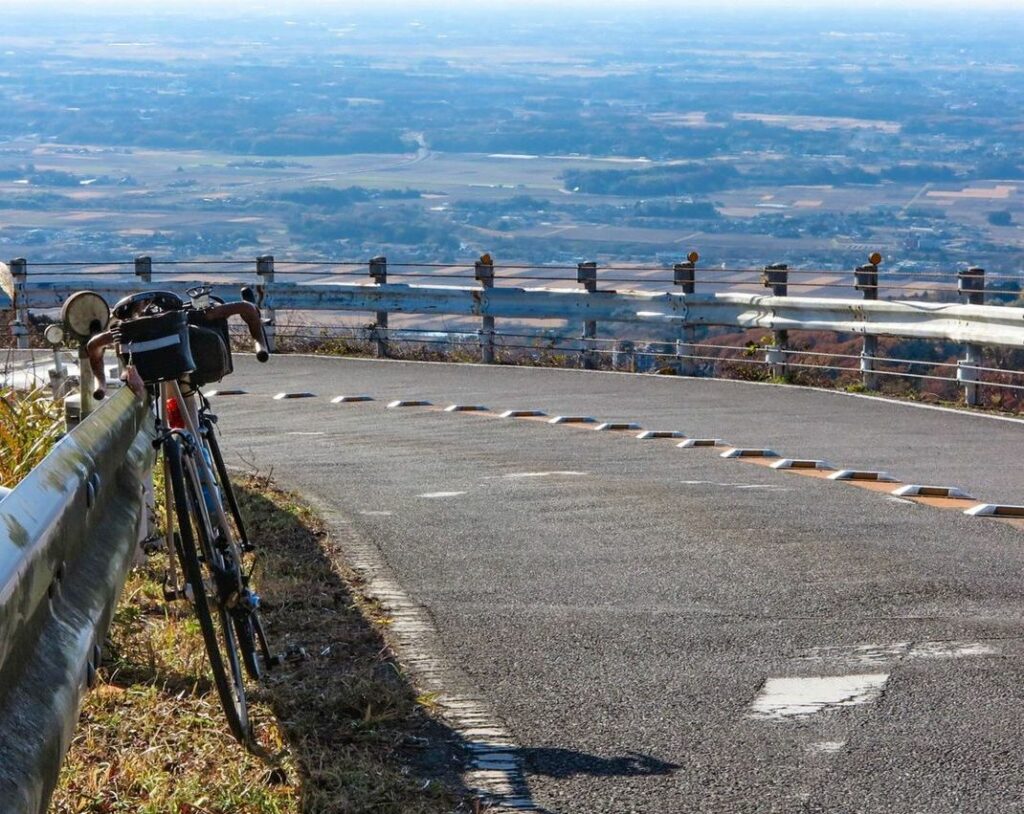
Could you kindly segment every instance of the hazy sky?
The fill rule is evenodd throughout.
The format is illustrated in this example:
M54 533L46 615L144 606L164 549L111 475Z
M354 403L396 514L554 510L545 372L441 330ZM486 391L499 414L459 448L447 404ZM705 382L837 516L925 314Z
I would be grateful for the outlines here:
M414 9L421 12L440 9L449 10L464 8L481 12L480 0L180 0L0 0L0 9L37 10L43 8L59 8L74 12L111 11L122 13L161 10L208 12L215 11L274 13L297 13L305 10L309 11L369 9L379 11L389 7ZM789 9L805 8L819 10L834 6L838 9L850 9L850 0L676 0L565 0L489 0L484 8L497 8L503 6L521 9L525 6L536 5L554 9L567 6L596 9L603 8L630 11L639 7L683 10L736 8ZM1022 10L1022 0L856 0L857 8L901 11L910 8L963 10L992 9Z

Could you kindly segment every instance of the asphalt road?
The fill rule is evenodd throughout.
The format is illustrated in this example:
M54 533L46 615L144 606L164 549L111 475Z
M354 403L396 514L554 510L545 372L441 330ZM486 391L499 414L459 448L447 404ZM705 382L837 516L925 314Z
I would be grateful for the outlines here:
M428 611L447 657L513 733L536 806L551 812L1003 812L1024 810L1024 663L1022 653L1024 531L999 521L901 501L879 493L720 457L713 449L679 449L669 440L639 441L635 435L415 407L385 409L390 398L426 398L439 407L456 402L637 422L649 430L678 430L691 437L720 437L738 446L769 447L788 457L824 458L839 467L888 470L905 483L960 486L982 501L1024 503L1024 477L1020 464L1022 423L802 389L717 381L536 369L279 357L264 367L242 357L228 385L250 393L214 399L231 461L251 463L331 509L328 520L374 547L407 594ZM374 402L332 405L333 396L366 393ZM274 401L273 393L312 390L316 398Z

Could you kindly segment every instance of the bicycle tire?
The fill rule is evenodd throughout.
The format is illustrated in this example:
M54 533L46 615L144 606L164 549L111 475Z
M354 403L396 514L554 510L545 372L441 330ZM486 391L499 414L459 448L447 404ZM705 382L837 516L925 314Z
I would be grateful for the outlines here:
M217 556L197 501L203 499L201 489L184 465L182 444L175 438L170 436L163 445L171 478L178 532L176 537L177 551L187 585L191 588L191 601L199 623L216 689L233 736L241 743L247 745L251 743L251 731L243 677L234 627L228 612L218 598L214 597L216 623L212 612L206 570L215 586L216 580L212 564ZM199 550L203 552L204 563L200 563Z
M272 664L272 656L263 626L257 610L253 608L231 613L235 625L236 637L246 670L252 679L257 680L262 679L263 667ZM207 445L214 465L214 474L227 504L239 536L241 552L254 550L246 531L231 481L217 440L213 422L205 417L201 419L202 439ZM264 662L261 666L260 656Z
M205 442L210 452L214 465L214 472L230 512L232 519L236 526L239 542L243 551L250 551L254 549L249 539L229 475L217 440L213 422L204 416L201 420L201 428L203 436L200 442Z

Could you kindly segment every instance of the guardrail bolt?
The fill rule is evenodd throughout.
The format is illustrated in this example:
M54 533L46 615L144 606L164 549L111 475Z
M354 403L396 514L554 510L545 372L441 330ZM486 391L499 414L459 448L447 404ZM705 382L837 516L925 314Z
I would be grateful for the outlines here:
M495 355L495 320L493 316L482 316L480 349L482 364L493 364ZM484 253L474 265L475 277L483 289L492 289L494 285L494 264L490 253ZM486 304L481 302L482 307Z
M981 403L980 375L977 368L982 362L982 347L975 344L966 344L965 349L965 358L960 361L957 372L957 378L963 384L965 403L970 406L976 406ZM958 271L957 277L959 293L969 305L985 305L985 269L978 267L971 267L965 270Z
M12 325L11 332L16 347L20 349L26 349L30 347L29 334L29 318L27 294L26 289L27 285L28 265L26 258L16 258L9 261L9 268L13 278L15 292L15 320Z
M389 355L387 339L388 311L377 311L373 334L376 346L376 357L385 358ZM369 275L377 285L387 284L387 259L383 256L376 256L369 261Z
M882 261L882 256L876 252L870 255L868 263L855 267L855 289L861 291L865 300L877 300L878 294L879 265ZM860 369L862 373L862 385L869 390L878 390L878 377L876 373L874 364L877 357L877 337L873 335L864 335L863 344L860 362Z
M676 344L677 367L680 375L693 376L696 370L693 358L696 330L694 325L684 322L682 328L682 335ZM699 255L696 251L690 251L685 262L676 263L673 268L673 280L674 284L681 287L683 296L695 294L695 270Z
M585 369L593 369L596 365L594 347L597 329L597 323L593 320L585 320L583 327L583 346L580 356L581 367ZM582 284L587 292L594 294L597 290L597 263L593 261L580 262L577 267L577 282Z
M788 330L774 330L774 346L769 349L766 355L766 361L770 366L773 377L781 379L786 378L788 370L786 358L788 347ZM788 264L782 263L774 263L764 266L761 278L762 285L771 289L773 296L784 297L788 295Z
M152 282L152 259L148 256L141 255L134 258L134 267L135 275L142 281L147 283Z

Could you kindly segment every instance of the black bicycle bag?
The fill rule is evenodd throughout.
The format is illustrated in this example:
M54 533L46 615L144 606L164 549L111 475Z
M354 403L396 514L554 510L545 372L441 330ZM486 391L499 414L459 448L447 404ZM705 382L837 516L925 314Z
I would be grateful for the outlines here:
M198 387L209 383L218 382L233 371L230 336L226 319L207 319L202 309L192 309L187 312L188 316L190 345L195 362L194 369L190 376L191 383Z
M163 313L123 320L112 331L120 358L125 365L134 365L143 381L148 384L177 379L194 370L196 366L192 355L190 343L190 332L185 311L170 311Z

